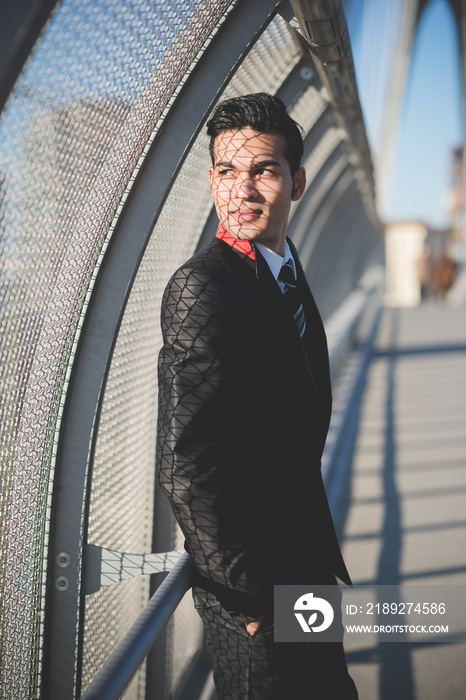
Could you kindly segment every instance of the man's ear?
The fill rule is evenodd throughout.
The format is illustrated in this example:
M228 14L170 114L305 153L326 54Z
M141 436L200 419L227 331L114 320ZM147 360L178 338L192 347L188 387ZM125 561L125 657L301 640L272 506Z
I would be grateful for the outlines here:
M214 174L215 176L214 167L210 166L208 170L208 173L210 188L212 196L214 195Z
M295 173L293 177L293 182L292 201L298 201L302 196L304 192L306 184L306 173L304 168L300 167Z

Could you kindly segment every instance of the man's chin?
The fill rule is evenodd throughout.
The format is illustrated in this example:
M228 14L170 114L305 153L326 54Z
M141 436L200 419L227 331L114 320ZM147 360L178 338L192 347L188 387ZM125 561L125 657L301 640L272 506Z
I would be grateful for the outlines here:
M225 227L233 236L239 240L248 241L257 239L260 235L260 231L257 227L245 225L232 224L229 222Z

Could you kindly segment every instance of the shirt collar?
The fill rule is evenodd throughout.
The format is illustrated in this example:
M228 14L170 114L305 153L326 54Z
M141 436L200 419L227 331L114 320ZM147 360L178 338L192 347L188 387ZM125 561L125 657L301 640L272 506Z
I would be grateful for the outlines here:
M236 239L220 222L216 233L216 237L225 242L238 252L253 260L256 258L254 246L255 244L265 259L276 281L281 268L290 258L295 272L296 274L296 268L294 259L291 253L291 249L286 239L285 244L284 257L262 244L255 242L254 245L249 241Z
M296 271L295 264L288 241L285 241L285 248L283 257L274 251L260 243L255 243L255 244L265 259L276 281L278 281L278 276L283 265L290 259L296 276Z
M253 244L247 240L242 240L235 238L220 222L216 233L216 237L221 240L246 259L251 266L257 266L255 246L264 258L273 276L283 291L284 285L278 278L281 267L290 259L296 276L296 265L287 240L285 242L284 256L283 257L262 244L256 242Z

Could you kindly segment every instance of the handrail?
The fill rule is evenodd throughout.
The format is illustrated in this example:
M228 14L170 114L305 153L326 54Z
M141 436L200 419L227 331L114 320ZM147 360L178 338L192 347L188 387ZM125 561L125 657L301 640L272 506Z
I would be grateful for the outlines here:
M162 583L132 626L115 649L85 693L81 696L81 700L118 700L133 677L168 620L175 610L189 587L192 567L192 560L186 552Z
M375 266L366 271L359 288L352 293L330 320L330 326L327 330L329 338L329 351L332 375L336 375L337 390L333 406L332 417L322 458L322 473L330 508L334 516L338 513L342 497L346 487L346 477L351 462L352 446L358 423L359 411L365 380L383 305L383 298L385 286L383 267ZM344 363L341 362L344 350Z
M341 355L344 355L348 344L354 334L355 330L371 299L376 294L380 295L384 287L384 269L378 265L374 265L366 270L357 287L349 295L325 323L328 346L329 358L333 380L337 374L341 363Z

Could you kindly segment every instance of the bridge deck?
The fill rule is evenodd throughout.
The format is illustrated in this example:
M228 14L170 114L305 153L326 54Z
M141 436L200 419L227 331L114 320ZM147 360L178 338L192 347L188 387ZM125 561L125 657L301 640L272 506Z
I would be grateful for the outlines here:
M415 309L384 309L376 345L376 353L369 371L355 451L349 504L343 539L345 559L355 583L423 583L466 584L466 308L430 301ZM361 700L455 700L466 695L465 644L383 643L370 648L361 642L345 644L351 672L358 686Z

